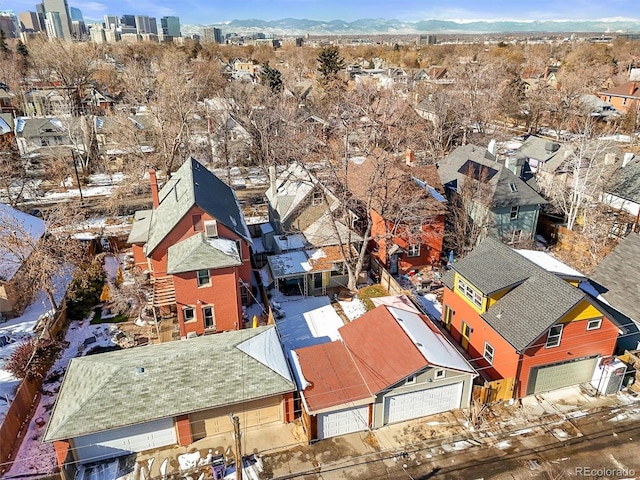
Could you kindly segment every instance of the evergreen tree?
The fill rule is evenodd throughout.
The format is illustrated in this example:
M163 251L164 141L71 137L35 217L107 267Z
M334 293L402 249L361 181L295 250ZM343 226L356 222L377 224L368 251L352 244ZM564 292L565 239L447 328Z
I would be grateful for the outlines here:
M317 59L319 63L318 69L322 74L325 80L328 81L336 78L338 72L345 67L345 63L339 52L338 47L334 46L331 46L322 48Z
M268 86L275 93L282 91L283 83L281 77L281 73L278 69L270 67L268 62L265 62L262 67L262 70L260 74L262 83Z
M21 55L26 58L29 54L28 50L25 44L20 40L18 40L16 51Z

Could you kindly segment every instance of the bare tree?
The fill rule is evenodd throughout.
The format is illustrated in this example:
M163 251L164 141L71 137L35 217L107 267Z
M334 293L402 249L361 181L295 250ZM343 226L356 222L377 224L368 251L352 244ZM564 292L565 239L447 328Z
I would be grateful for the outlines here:
M33 234L35 227L23 218L5 211L0 220L0 237L5 253L5 259L16 264L17 272L12 282L12 289L19 295L15 306L19 310L25 307L40 289L46 293L52 307L57 310L59 306L55 297L61 275L72 273L76 266L80 264L83 254L80 243L73 238L73 232L68 229L68 225L73 224L73 218L77 216L78 208L65 204L61 204L57 207L45 212L43 237Z

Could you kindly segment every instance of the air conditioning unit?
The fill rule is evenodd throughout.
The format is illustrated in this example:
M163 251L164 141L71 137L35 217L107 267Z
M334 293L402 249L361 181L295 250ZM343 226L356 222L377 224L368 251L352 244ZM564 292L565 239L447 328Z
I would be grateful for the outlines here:
M216 220L209 220L204 222L205 232L206 236L210 238L214 238L218 237L217 222Z

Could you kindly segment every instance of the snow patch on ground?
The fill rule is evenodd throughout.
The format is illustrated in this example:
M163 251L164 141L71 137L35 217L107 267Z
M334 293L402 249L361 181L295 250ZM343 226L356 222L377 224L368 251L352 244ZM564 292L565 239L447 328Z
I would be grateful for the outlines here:
M350 302L342 301L338 302L342 308L342 309L349 320L352 321L366 313L366 306L361 300L357 298L353 298Z

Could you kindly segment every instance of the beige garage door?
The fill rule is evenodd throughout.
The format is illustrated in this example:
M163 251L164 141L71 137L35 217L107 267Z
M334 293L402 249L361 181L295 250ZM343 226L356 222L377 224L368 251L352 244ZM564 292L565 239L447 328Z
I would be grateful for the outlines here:
M218 408L190 414L190 419L192 434L194 441L209 436L233 432L233 426L230 414L238 416L240 420L240 425L241 429L249 428L275 422L279 422L282 418L281 411L282 411L280 397L273 397L254 401L228 407Z
M527 395L539 393L587 382L591 380L597 360L597 357L562 362L542 367L532 368L528 384Z

